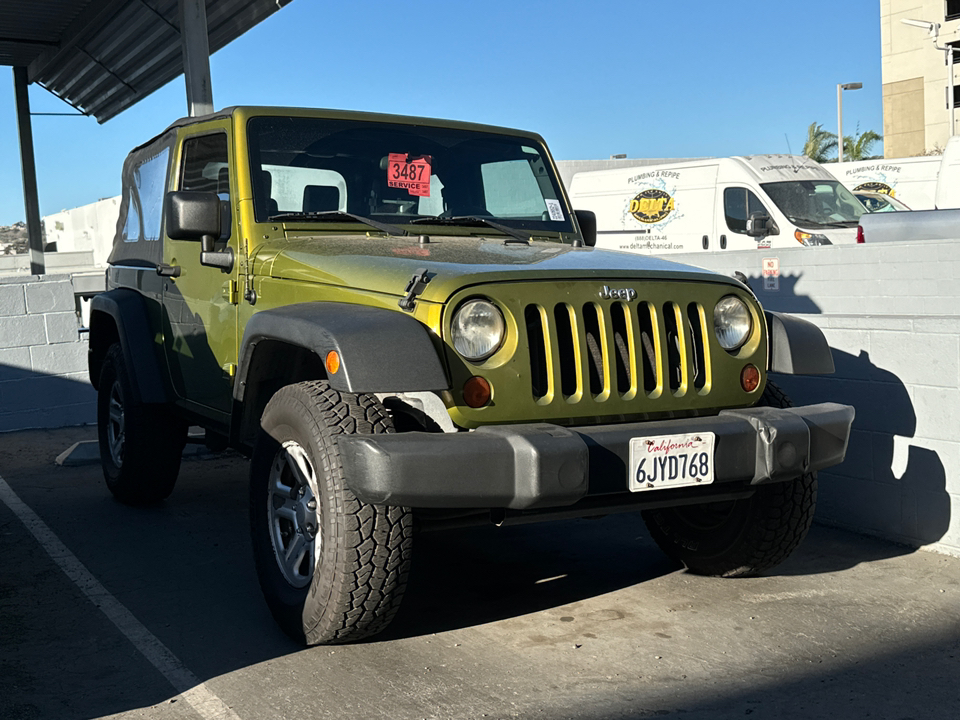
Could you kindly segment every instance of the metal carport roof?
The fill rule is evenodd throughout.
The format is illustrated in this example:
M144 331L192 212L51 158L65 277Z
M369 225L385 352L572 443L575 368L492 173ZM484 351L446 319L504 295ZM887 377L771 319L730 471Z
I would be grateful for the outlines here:
M105 122L184 72L178 0L3 0L0 4L0 65L28 68L28 81L38 84L84 113ZM205 0L210 53L218 50L292 0Z

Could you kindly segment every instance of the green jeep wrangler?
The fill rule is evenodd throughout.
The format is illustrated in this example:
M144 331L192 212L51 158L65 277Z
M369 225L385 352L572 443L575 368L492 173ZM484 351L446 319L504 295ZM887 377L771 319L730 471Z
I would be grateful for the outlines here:
M381 632L396 614L407 581L415 531L641 511L652 537L665 552L694 572L720 576L752 575L780 563L798 546L813 519L817 470L843 461L854 409L830 403L793 408L766 373L832 373L831 351L815 325L762 309L750 289L736 279L654 258L596 249L593 215L572 210L543 139L532 133L466 123L324 110L241 107L177 122L130 154L124 165L122 207L104 293L93 298L88 367L98 394L99 443L107 488L130 505L160 502L173 490L190 425L202 427L211 448L232 447L251 458L249 484L251 532L259 581L272 614L288 634L309 644L346 642Z

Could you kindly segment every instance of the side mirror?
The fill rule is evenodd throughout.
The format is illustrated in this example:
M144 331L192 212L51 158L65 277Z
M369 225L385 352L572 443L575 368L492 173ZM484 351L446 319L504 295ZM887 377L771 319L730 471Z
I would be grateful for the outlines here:
M217 193L190 191L170 191L165 197L164 212L166 235L174 240L199 240L201 244L200 264L208 266L217 267L227 272L232 270L234 263L234 255L231 248L219 251L215 250L215 243L221 232L221 202Z
M221 209L220 200L217 194L208 192L184 191L171 191L166 194L164 211L166 234L173 240L202 240L206 235L215 238L220 235L221 219Z
M595 213L591 211L581 210L575 210L574 212L585 246L592 247L596 246L597 232L597 222Z
M779 230L770 216L763 212L758 211L751 213L746 222L746 234L751 237L762 237L768 235L775 235L779 234Z

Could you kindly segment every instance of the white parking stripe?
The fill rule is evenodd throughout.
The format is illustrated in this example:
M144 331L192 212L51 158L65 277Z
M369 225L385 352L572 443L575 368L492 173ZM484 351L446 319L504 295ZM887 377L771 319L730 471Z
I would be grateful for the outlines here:
M55 562L83 593L120 631L153 666L169 681L180 696L189 703L204 720L240 720L239 716L190 671L183 663L98 581L31 508L20 499L0 475L0 498L21 521Z

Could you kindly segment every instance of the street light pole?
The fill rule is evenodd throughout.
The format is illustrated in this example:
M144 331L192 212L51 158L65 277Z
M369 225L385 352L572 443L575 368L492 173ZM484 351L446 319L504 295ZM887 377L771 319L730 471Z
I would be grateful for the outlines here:
M843 144L842 121L842 94L843 90L854 90L862 88L862 83L845 83L837 85L838 126L838 163L843 161Z

